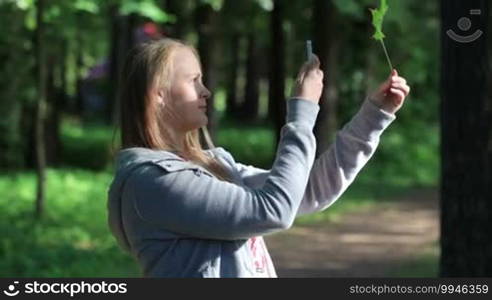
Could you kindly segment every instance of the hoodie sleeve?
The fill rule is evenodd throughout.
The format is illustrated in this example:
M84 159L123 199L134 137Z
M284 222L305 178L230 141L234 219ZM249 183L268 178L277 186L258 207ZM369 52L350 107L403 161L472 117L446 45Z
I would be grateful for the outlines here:
M366 99L358 113L336 134L334 141L330 148L316 159L312 168L306 190L297 214L301 215L324 210L336 201L354 180L358 173L373 155L379 143L380 136L396 117L379 108L371 101ZM239 163L235 163L237 171L245 184L251 187L261 186L270 171L244 165Z
M199 238L231 240L242 239L267 234L291 227L305 191L312 165L314 161L316 146L315 138L312 131L319 109L318 105L307 100L294 98L287 101L287 122L282 128L277 154L271 170L261 186L254 188L246 187L219 180L205 172L197 172L185 169L172 171L164 166L157 164L135 174L130 178L124 194L129 195L133 202L134 209L141 219L158 227L192 237Z

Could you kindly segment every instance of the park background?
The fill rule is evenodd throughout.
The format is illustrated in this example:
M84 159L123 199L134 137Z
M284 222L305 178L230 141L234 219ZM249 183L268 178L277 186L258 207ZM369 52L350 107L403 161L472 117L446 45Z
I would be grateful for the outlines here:
M0 0L0 132L0 277L134 277L141 275L134 260L119 249L107 226L106 197L113 174L113 154L119 142L116 124L118 115L116 94L119 74L127 51L137 43L167 37L183 39L197 48L202 60L205 85L214 93L208 108L209 130L215 143L231 152L237 161L268 169L274 159L279 131L285 120L285 103L298 70L305 60L305 40L312 39L314 51L320 58L325 76L325 87L321 102L321 110L314 130L318 144L318 154L327 150L336 133L359 109L366 95L389 76L389 68L380 43L374 40L370 9L380 5L377 0L120 0L97 1L93 0ZM438 201L441 188L441 117L440 112L441 23L443 16L439 1L390 0L383 27L385 43L394 66L413 89L396 120L384 133L376 153L342 197L325 212L297 219L291 236L287 233L271 237L272 253L281 276L411 276L434 277L440 274L439 208ZM351 218L369 221L381 217L379 230L389 230L399 224L415 225L412 232L395 231L373 236L366 229L358 244L345 244L343 249L333 249L334 240L309 240L311 229L322 235ZM385 242L391 244L379 258L382 262L391 253L403 253L377 272L372 272L380 266L374 258L369 250ZM352 248L362 250L352 255L360 261L336 265L337 256L325 251L348 251ZM430 238L404 251L405 241L430 233ZM301 242L319 250L298 256ZM395 218L376 215L382 211L402 213ZM418 226L417 210L424 213L423 226ZM410 208L406 205L414 202L422 205ZM319 259L306 264L317 254ZM483 1L470 1L484 6Z

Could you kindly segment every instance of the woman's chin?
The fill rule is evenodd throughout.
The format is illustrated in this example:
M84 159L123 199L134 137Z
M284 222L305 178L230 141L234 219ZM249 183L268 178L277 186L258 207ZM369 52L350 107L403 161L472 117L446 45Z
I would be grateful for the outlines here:
M203 127L208 125L208 119L206 116L205 118L196 123L196 127L199 128Z
M202 126L204 126L208 124L208 116L206 115L204 115L204 121L201 123L203 123Z

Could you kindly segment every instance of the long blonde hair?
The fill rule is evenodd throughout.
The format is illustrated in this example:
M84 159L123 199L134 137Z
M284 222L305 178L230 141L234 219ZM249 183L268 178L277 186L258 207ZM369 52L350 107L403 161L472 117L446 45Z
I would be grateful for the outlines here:
M205 153L200 142L199 128L186 132L182 151L175 145L170 137L170 127L163 124L162 113L163 108L153 98L151 91L155 85L162 86L168 93L172 84L170 75L173 73L172 56L176 50L186 48L191 50L199 61L199 56L195 48L178 40L166 38L140 44L133 48L127 56L120 79L118 98L120 103L121 148L141 147L158 150L177 152L191 161L205 168L221 180L232 182L231 176L219 161ZM205 125L201 128L209 148L215 148L209 137Z

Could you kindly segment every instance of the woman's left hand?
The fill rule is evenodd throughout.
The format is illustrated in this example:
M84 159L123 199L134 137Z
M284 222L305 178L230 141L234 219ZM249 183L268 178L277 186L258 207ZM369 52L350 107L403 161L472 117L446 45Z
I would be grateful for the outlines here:
M399 76L396 70L394 69L387 80L383 83L381 85L378 90L371 95L370 98L377 106L389 113L394 114L401 108L403 104L405 99L410 92L410 88L407 84L405 79Z

